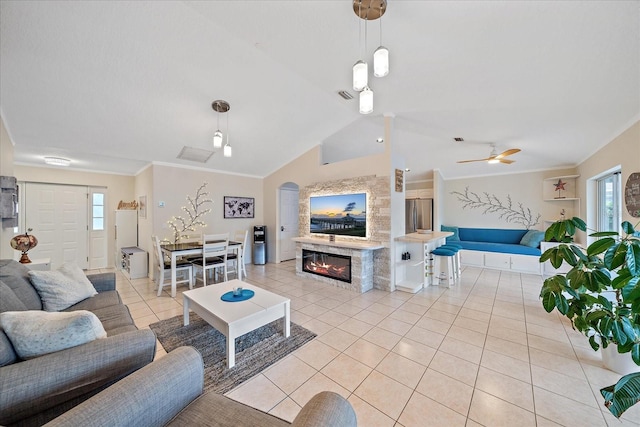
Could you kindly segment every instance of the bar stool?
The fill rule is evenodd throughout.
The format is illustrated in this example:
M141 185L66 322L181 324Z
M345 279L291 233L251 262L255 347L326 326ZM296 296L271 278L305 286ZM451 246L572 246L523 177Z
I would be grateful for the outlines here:
M456 256L456 252L450 249L447 249L441 246L442 247L437 248L430 253L434 256L435 273L435 277L439 280L442 272L442 261L446 258L446 269L445 273L447 286L451 287L453 285L454 281L455 270L454 265L454 260Z
M455 270L455 276L456 280L460 279L461 275L461 256L460 251L462 248L462 246L454 243L447 243L439 247L449 249L455 252L454 264Z

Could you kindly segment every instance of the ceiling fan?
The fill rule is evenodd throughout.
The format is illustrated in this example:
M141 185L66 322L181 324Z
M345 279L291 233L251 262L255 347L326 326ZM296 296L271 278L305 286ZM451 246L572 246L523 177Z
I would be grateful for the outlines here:
M491 164L498 163L510 164L514 162L514 160L510 160L505 158L506 157L512 155L521 151L521 150L516 148L507 150L499 154L498 155L496 151L495 144L491 144L492 149L489 157L488 158L469 160L458 161L457 163L464 163L473 162L486 161Z

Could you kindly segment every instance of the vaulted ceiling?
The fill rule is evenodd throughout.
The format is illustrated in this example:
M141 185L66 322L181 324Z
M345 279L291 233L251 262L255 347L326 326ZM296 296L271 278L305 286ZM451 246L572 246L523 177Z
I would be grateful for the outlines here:
M370 78L375 97L372 115L359 115L357 99L345 101L336 92L351 89L351 68L365 47L358 39L361 22L353 12L351 0L245 1L66 1L0 1L0 113L15 145L15 162L23 164L42 164L44 155L70 158L73 168L133 174L152 161L196 166L264 177L318 144L323 144L326 162L372 153L381 148L374 138L383 134L383 113L395 116L392 144L411 170L408 181L422 180L436 167L446 178L567 167L579 163L640 118L640 1L390 1L382 22L382 43L390 49L391 71L387 78ZM218 98L230 102L229 133L234 157L224 158L218 150L205 165L175 158L184 146L209 149L218 119L210 104ZM479 163L459 164L455 161L488 157L493 142L499 151L520 147L512 165ZM378 20L368 23L367 59L380 43ZM464 137L465 143L454 142L453 137ZM221 116L223 131L228 116Z

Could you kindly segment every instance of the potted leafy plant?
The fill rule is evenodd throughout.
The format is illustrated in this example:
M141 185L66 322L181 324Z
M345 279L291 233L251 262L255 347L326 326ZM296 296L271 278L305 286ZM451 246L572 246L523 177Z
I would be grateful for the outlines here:
M622 223L622 234L615 232L596 232L589 235L598 239L585 249L572 241L577 230L587 231L586 224L579 217L554 222L545 232L545 241L555 240L562 243L545 251L540 258L540 262L549 261L556 269L566 262L571 268L568 272L545 279L540 294L544 308L548 313L556 309L570 320L574 328L585 335L594 351L614 344L620 354L628 353L635 364L640 366L640 241L633 225L626 221ZM614 416L620 417L624 411L640 400L640 371L623 376L615 385L600 389L606 405Z

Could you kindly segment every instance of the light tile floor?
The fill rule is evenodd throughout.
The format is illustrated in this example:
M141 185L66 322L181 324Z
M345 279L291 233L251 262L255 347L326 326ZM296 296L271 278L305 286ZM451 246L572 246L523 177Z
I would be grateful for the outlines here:
M291 298L293 321L317 333L317 338L227 394L232 398L291 421L303 405L316 393L323 390L332 390L346 397L355 408L360 426L617 426L640 425L640 405L633 408L617 421L603 405L598 389L616 382L620 376L603 368L599 354L592 351L584 338L556 313L548 314L542 309L538 296L542 280L539 276L470 268L464 270L461 283L452 288L430 287L414 295L400 292L391 293L374 290L361 295L296 276L294 262L248 267L248 282ZM156 296L155 284L149 279L128 280L118 272L117 286L138 327L143 328L156 321L182 314L181 286L175 299L165 290L160 298ZM165 353L159 343L157 358Z

